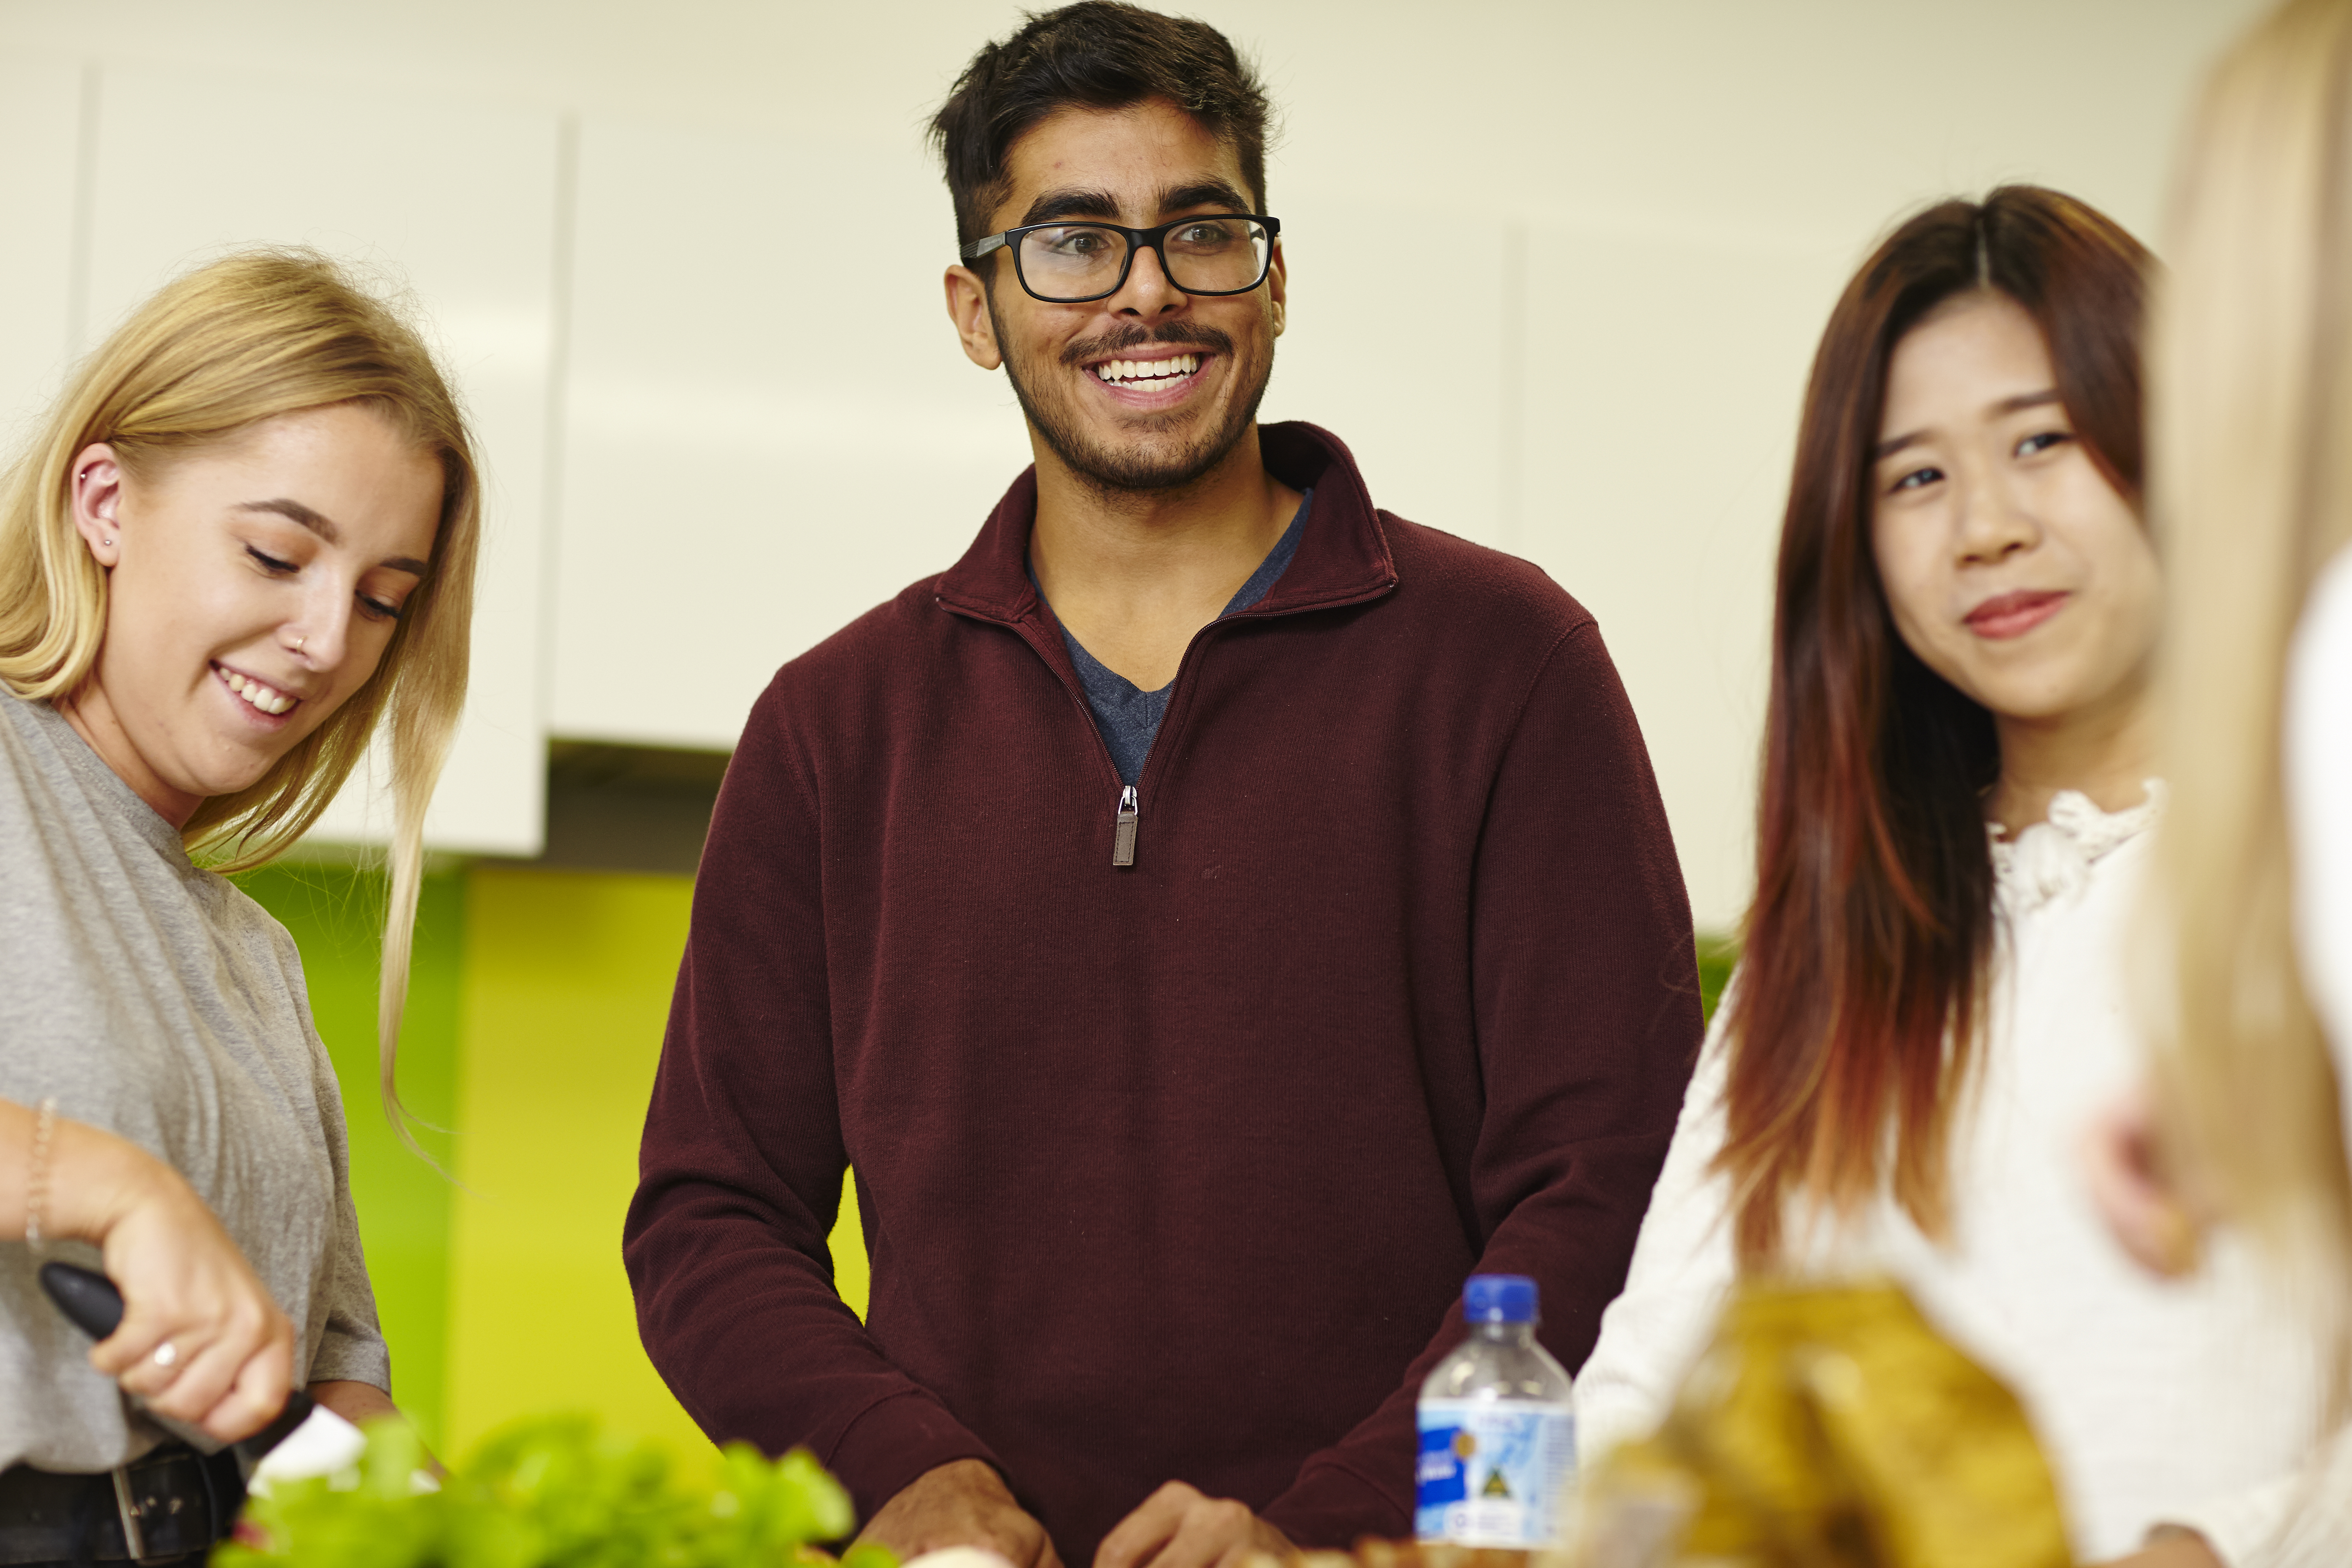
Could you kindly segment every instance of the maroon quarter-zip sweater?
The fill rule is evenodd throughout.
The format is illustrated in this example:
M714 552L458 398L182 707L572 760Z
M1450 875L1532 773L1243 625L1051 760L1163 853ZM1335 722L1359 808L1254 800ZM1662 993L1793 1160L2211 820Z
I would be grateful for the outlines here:
M964 557L782 667L751 713L713 816L625 1237L644 1343L675 1393L712 1438L808 1447L849 1486L863 1518L929 1468L967 1457L991 1461L1078 1568L1116 1521L1171 1478L1247 1503L1305 1546L1410 1531L1417 1384L1460 1334L1457 1292L1474 1270L1524 1272L1540 1281L1546 1343L1572 1369L1621 1284L1701 1035L1687 900L1639 730L1591 616L1532 565L1375 510L1344 447L1310 425L1263 430L1267 468L1314 498L1295 560L1263 601L1194 637L1138 786L1132 865L1113 866L1120 785L1053 620L1024 574L1034 477L1016 480ZM866 1323L838 1300L826 1247L849 1164L873 1264Z

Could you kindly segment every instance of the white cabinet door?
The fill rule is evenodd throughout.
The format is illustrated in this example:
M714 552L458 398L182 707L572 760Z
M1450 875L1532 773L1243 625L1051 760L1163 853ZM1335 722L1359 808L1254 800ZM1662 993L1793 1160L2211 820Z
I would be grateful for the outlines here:
M1349 447L1374 504L1404 518L1496 548L1515 549L1510 511L1502 486L1512 411L1507 318L1516 260L1507 226L1492 214L1465 215L1451 225L1442 249L1424 241L1418 216L1401 216L1396 203L1367 202L1286 180L1271 206L1281 221L1288 284L1286 323L1260 416L1265 422L1300 419L1326 427ZM1443 282L1433 282L1427 269L1443 267Z
M558 321L555 295L562 128L555 116L339 88L325 79L110 66L100 74L91 187L86 349L157 285L198 261L254 242L310 244L409 290L472 414L487 471L486 521L467 711L427 824L428 842L447 849L530 856L541 846L544 816L543 576L551 368ZM389 808L353 781L313 836L331 841L371 840L389 832Z
M750 706L780 664L904 587L954 563L1007 484L1031 461L1022 419L1007 383L964 360L945 313L940 279L956 248L947 195L911 134L898 147L780 142L749 136L650 130L590 120L583 127L558 553L552 730L568 737L662 745L731 748Z
M81 138L84 69L65 57L45 58L0 52L0 215L5 215L5 244L0 244L0 464L13 459L30 438L64 379L75 305L76 181Z
M1637 715L1656 773L1700 931L1729 931L1751 889L1755 748L1766 700L1773 564L1804 383L1816 338L1852 262L1845 247L1597 227L1536 229L1527 238L1523 299L1515 315L1525 336L1518 404L1521 518L1519 547L1594 614Z

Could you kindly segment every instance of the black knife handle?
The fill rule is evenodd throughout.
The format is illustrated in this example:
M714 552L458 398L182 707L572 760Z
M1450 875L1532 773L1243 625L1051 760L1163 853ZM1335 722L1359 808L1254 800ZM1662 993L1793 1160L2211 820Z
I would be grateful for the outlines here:
M110 1279L100 1272L59 1261L44 1262L38 1272L42 1287L67 1319L97 1342L111 1337L120 1324L125 1310L122 1296Z
M117 1331L126 1310L120 1290L104 1273L52 1260L42 1265L38 1274L44 1289L68 1320L95 1340L104 1340ZM310 1416L316 1404L305 1390L291 1389L282 1410L265 1428L236 1445L241 1470L248 1476L255 1463Z

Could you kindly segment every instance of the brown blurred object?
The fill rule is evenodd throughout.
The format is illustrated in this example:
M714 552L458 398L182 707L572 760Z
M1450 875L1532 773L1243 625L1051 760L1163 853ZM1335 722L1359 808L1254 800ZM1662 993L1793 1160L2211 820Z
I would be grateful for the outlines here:
M1395 1542L1369 1538L1359 1542L1354 1552L1308 1551L1282 1559L1260 1552L1247 1559L1244 1568L1574 1568L1574 1560L1564 1549L1535 1552L1408 1542Z
M2072 1562L2053 1481L2020 1405L2005 1387L1935 1333L1902 1290L1889 1285L1827 1288L1747 1285L1727 1305L1710 1347L1685 1380L1659 1433L1611 1456L1586 1483L1576 1568L1662 1568L1703 1563L1710 1568L2067 1568Z

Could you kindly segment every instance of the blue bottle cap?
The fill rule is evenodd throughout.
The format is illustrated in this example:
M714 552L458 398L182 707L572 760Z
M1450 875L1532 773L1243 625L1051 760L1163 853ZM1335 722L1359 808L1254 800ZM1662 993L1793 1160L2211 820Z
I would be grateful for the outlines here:
M1465 1284L1463 1300L1465 1320L1472 1323L1533 1323L1539 1321L1538 1285L1532 1279L1523 1275L1472 1275Z

